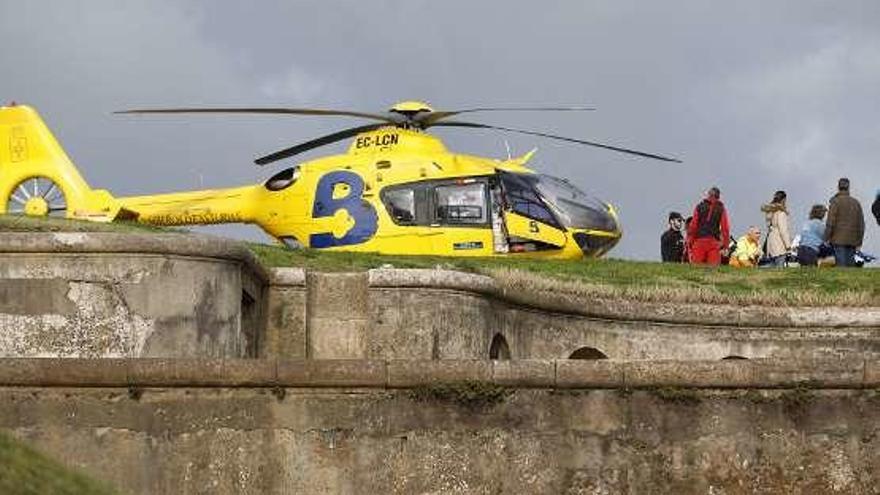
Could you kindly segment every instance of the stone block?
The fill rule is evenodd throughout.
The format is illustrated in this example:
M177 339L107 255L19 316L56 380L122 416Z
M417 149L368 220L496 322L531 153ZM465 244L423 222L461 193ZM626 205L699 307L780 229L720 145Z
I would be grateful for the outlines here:
M864 370L863 387L868 388L880 388L880 360L873 359L864 361Z
M833 359L778 360L768 359L755 360L749 361L754 367L754 379L756 386L767 387L788 387L804 385L820 388L858 388L862 387L866 377L865 368L865 361L861 359Z
M279 386L290 387L384 387L386 383L386 361L374 360L341 360L282 360L277 362L277 382Z
M406 287L425 288L423 287L446 289L493 294L497 291L496 283L492 277L481 275L451 270L435 269L370 269L368 273L368 282L371 287Z
M524 388L552 388L555 384L555 362L548 360L497 360L492 362L493 368L493 382L499 385Z
M305 286L306 282L306 273L305 269L296 267L282 267L278 268L272 268L270 271L270 284L273 286Z
M75 386L80 387L103 386L125 386L127 375L127 359L92 359L54 358L20 359L12 358L10 359L0 359L0 384L18 386Z
M221 374L223 382L223 386L234 387L252 386L257 387L265 386L275 384L277 380L277 362L273 359L228 359L222 361L222 367Z
M242 357L255 355L254 343L259 340L262 278L247 249L237 243L195 236L175 235L170 237L87 233L29 233L18 239L0 236L0 319L4 320L4 338L0 338L0 356L23 357L31 356L93 358L150 357ZM245 316L242 311L245 289L253 300ZM242 284L243 279L249 280L247 290Z
M607 360L556 360L556 387L561 388L618 388L624 386L623 363Z
M44 374L43 368L37 360L25 358L2 358L0 361L0 385L7 386L37 386L42 385L42 378Z
M731 388L749 386L753 384L753 367L747 360L707 361L677 361L638 361L628 362L623 364L625 386L633 388L646 387L696 387Z
M366 319L348 320L325 318L312 318L309 322L309 343L308 356L313 359L363 359L366 355L366 330L368 322Z
M291 359L301 359L307 357L307 333L306 329L307 309L306 290L302 287L274 287L267 292L267 310L266 325L262 344L261 357L268 358Z
M420 385L426 385L438 383L450 383L468 381L481 381L488 382L493 380L492 362L483 360L479 361L460 360L425 361L393 360L388 362L388 386L394 388L402 388Z
M194 386L218 386L224 384L224 360L218 359L178 359L147 358L130 360L128 380L131 385L144 386Z
M367 319L368 299L368 279L366 273L307 273L308 298L310 317L341 319Z

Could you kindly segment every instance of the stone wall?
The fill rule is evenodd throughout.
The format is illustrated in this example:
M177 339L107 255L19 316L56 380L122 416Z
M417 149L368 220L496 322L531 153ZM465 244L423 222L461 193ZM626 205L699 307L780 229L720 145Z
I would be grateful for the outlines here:
M266 275L247 250L236 243L208 237L170 234L159 235L58 233L50 234L26 234L4 233L0 239L0 357L235 357L256 356L264 326L264 295Z
M56 234L4 234L0 239L0 427L63 461L132 493L664 493L878 493L880 456L880 308L775 308L668 304L580 298L571 295L513 290L485 276L438 270L373 270L363 273L314 273L299 269L264 270L240 244L200 235Z
M859 360L801 361L650 362L530 361L485 362L204 360L18 360L0 360L0 428L50 454L130 493L292 494L297 493L561 493L616 494L877 493L880 459L880 362Z
M778 308L714 305L647 303L621 299L581 298L568 294L512 289L486 276L443 270L379 269L356 273L319 273L296 268L265 270L242 244L212 237L177 234L51 233L6 233L0 241L0 356L137 357L246 357L388 359L562 359L572 357L638 359L812 358L880 355L880 308Z
M684 304L639 303L623 300L582 300L562 294L511 293L486 276L439 270L375 270L354 274L308 273L300 269L275 269L270 279L267 339L277 344L266 348L264 355L292 358L423 359L489 359L494 342L508 351L502 356L514 359L564 359L581 349L589 356L603 356L614 359L669 359L780 358L813 358L880 355L880 308L774 308Z

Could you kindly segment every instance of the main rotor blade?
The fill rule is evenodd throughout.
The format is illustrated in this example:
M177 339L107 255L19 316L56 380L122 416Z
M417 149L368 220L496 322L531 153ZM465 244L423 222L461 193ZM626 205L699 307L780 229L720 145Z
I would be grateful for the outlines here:
M581 106L572 106L568 107L483 107L446 111L436 111L428 113L417 114L414 119L417 122L429 126L438 121L457 115L465 113L484 112L515 111L528 111L541 112L545 111L552 112L579 111L594 111L596 108Z
M594 142L532 131L468 122L438 122L431 125L434 126L455 127L489 129L497 130L541 137L586 145L639 156L670 162L681 163L678 159L615 146Z
M116 114L173 114L212 113L235 114L276 114L322 116L343 116L365 118L395 124L399 121L391 116L379 114L353 111L300 108L165 108L163 109L135 109L112 112Z
M338 132L323 136L313 140L290 147L259 158L254 161L258 165L264 165L302 153L319 147L337 142L355 136L360 133L372 131L387 126L387 124L371 124L363 126L349 128Z

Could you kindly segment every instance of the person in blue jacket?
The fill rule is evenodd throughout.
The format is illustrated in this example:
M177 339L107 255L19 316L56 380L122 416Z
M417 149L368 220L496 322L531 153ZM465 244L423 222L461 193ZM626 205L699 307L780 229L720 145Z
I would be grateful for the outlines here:
M799 265L804 266L817 266L820 249L823 244L823 237L825 230L823 219L828 209L824 205L818 204L812 207L809 213L809 219L802 226L800 232L800 240L797 250L797 256Z

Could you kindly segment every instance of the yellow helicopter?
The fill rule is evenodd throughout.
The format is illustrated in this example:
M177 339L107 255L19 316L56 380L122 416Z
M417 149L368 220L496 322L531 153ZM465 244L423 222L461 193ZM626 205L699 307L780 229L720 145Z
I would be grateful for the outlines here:
M290 248L300 247L395 254L458 256L515 256L566 259L601 256L616 245L622 233L615 207L587 195L566 180L539 173L525 167L534 151L517 158L498 160L449 152L440 139L425 132L430 127L451 127L500 130L583 144L658 160L679 162L674 158L572 138L470 122L447 120L465 113L500 111L557 111L592 110L584 107L516 108L475 108L441 112L420 101L401 101L385 113L283 108L182 108L120 111L129 114L211 113L340 116L369 119L374 123L346 129L256 159L261 166L339 141L353 139L347 153L319 158L282 170L263 183L234 188L115 198L109 192L90 188L35 110L23 105L0 106L0 213L63 217L106 222L121 219L162 226L252 222Z

